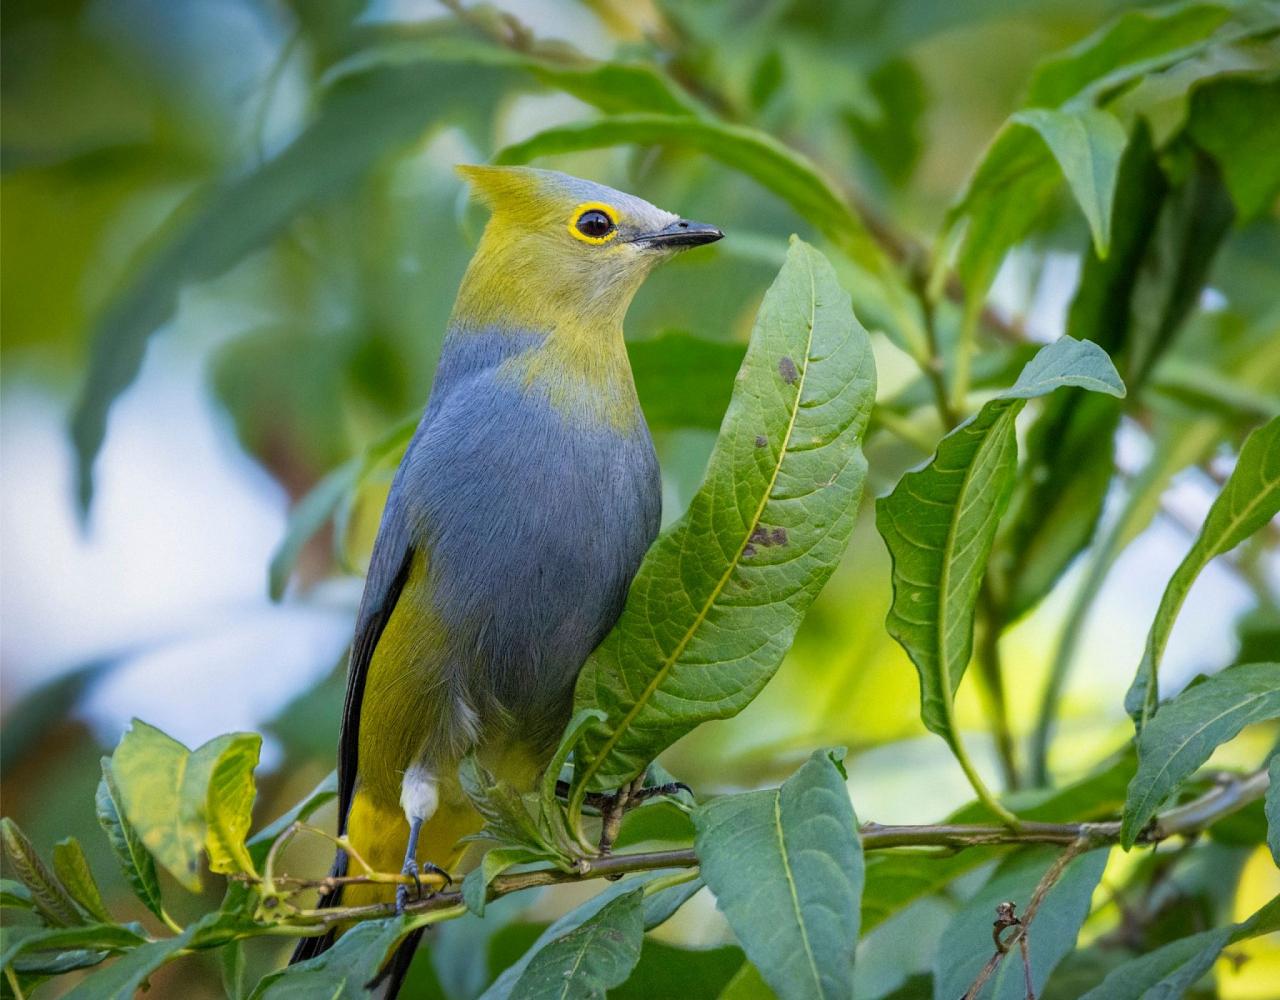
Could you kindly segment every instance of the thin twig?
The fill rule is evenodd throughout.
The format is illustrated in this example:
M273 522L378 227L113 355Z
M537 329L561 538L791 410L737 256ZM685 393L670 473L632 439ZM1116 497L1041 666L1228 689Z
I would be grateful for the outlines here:
M1014 902L1001 902L996 909L997 916L994 926L995 951L963 996L962 1000L975 1000L1014 944L1018 944L1023 966L1027 1000L1036 1000L1031 972L1028 934L1030 926L1049 892L1060 879L1068 866L1081 854L1101 844L1086 835L1073 842L1055 860L1040 879L1022 918L1016 917ZM1003 931L1013 926L1013 933L1006 940L1001 937Z

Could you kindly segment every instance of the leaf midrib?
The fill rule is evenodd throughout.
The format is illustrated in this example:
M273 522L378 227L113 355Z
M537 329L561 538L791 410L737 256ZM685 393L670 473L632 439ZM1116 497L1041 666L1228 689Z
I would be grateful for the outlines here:
M815 987L816 995L823 995L821 978L813 952L803 917L803 910L799 899L794 876L791 868L781 816L781 789L774 796L774 824L777 835L780 857L797 925Z
M809 322L804 351L805 364L800 372L784 438L767 486L762 492L756 511L745 527L737 550L690 625L670 655L665 658L649 683L584 771L581 787L586 787L643 708L647 704L702 625L738 566L752 534L769 502L781 468L789 454L790 444L812 360L810 356L816 319L816 276L811 256L807 252L805 258L811 285Z
M993 439L997 428L1001 426L1010 413L1015 413L1021 408L1016 400L1011 400L984 434L974 461L968 464L948 528L946 543L943 550L944 559L939 585L939 600L936 633L938 667L942 688L941 692L944 709L944 721L949 734L954 728L953 710L954 690L951 681L951 672L946 645L947 640L950 581L956 535L962 514L963 503L979 464L977 460Z

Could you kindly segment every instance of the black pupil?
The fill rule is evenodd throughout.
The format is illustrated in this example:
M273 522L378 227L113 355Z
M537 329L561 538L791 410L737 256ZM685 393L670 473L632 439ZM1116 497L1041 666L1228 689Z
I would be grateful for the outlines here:
M608 234L613 228L613 224L608 215L598 210L590 210L582 214L578 220L577 225L578 230L585 235L594 238L601 238Z

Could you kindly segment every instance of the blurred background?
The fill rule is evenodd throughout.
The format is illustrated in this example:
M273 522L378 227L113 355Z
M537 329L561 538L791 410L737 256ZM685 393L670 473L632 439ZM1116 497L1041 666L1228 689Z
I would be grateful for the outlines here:
M4 0L2 11L2 361L0 382L0 694L4 807L41 847L77 834L104 884L125 899L92 812L98 760L136 715L193 746L228 730L255 729L266 736L257 816L270 820L332 769L344 665L363 564L396 457L394 429L424 404L454 291L484 221L452 170L553 125L592 117L587 105L514 73L440 74L421 98L438 110L403 135L375 120L349 131L334 156L315 155L307 196L285 177L259 212L293 204L276 228L227 265L200 263L147 345L140 373L111 411L88 514L80 514L68 417L84 383L91 334L152 247L209 191L229 187L278 156L311 121L324 90L367 39L411 37L440 23L481 35L522 30L597 58L646 57L668 69L727 117L745 117L808 153L895 227L928 245L984 147L1019 102L1035 62L1091 33L1123 5L1099 0L808 3L801 0L531 0L499 4L520 26L487 8L411 0ZM850 783L859 817L889 823L934 821L971 795L944 745L919 726L916 673L882 628L890 597L888 561L868 505L928 453L881 432L870 438L871 480L854 540L774 682L740 718L703 727L669 752L667 767L701 792L776 782L818 745L850 746ZM822 241L783 203L739 174L695 153L625 147L539 161L634 192L669 209L720 224L728 237L661 270L638 295L626 331L638 343L674 333L740 345L792 232ZM1214 460L1177 475L1151 525L1121 553L1079 635L1053 764L1067 778L1118 748L1131 732L1121 705L1164 583L1185 552L1227 466ZM1220 559L1201 576L1179 620L1161 678L1171 689L1234 660L1244 633L1275 638L1276 561L1262 557L1245 567ZM991 301L1008 325L1033 342L1061 336L1089 234L1063 195L1063 203L1002 266ZM1272 215L1235 234L1220 256L1194 322L1216 331L1244 321L1236 307L1280 290L1280 229ZM1081 569L1077 566L1005 640L1013 728L1025 735ZM715 423L684 427L678 413L656 423L668 521L684 510L714 441ZM298 503L334 470L351 488L302 544L281 601L271 600L267 575ZM193 960L164 969L159 996L220 996L216 969ZM891 398L919 375L911 359L876 333L881 398ZM960 710L981 768L998 780L977 699L966 684ZM713 946L728 939L707 906L668 931L675 939ZM1117 458L1122 473L1141 469L1152 447L1138 424L1122 427ZM878 950L859 975L890 989L914 958ZM473 995L468 975L441 960L435 970L448 996ZM361 170L333 165L366 141ZM920 437L937 440L936 418L918 416ZM682 388L648 384L656 405ZM1242 974L1232 996L1261 995ZM1250 743L1231 751L1250 762L1261 751Z

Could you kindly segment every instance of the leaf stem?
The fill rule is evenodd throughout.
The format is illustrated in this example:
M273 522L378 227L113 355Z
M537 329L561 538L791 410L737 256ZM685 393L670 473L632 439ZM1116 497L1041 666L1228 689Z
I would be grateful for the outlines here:
M955 757L979 800L1009 827L1016 830L1023 825L1018 817L1001 804L985 783L977 772L958 732L949 742Z
M1003 679L1003 672L999 643L1004 624L989 582L990 578L985 577L980 592L980 607L983 614L976 654L977 674L988 717L995 740L1004 783L1007 790L1017 790L1021 785L1021 778L1017 764L1015 746L1009 719Z

